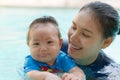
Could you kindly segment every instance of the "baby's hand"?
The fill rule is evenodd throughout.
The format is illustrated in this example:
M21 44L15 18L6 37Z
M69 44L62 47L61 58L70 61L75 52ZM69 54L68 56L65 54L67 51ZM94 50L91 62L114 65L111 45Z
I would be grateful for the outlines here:
M61 80L61 78L56 75L52 73L43 71L39 71L33 70L34 71L30 71L26 74L28 78L29 76L30 80Z
M52 73L48 73L45 78L45 80L61 80L61 78L56 75Z
M85 80L85 78L81 76L77 76L71 73L64 73L62 77L62 80Z

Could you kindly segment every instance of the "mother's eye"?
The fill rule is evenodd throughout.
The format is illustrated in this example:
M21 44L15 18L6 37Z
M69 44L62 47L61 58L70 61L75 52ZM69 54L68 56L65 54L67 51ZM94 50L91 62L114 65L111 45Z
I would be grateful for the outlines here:
M82 35L88 38L91 36L85 33L81 33L84 34Z
M74 30L78 29L76 28L73 24L71 28Z

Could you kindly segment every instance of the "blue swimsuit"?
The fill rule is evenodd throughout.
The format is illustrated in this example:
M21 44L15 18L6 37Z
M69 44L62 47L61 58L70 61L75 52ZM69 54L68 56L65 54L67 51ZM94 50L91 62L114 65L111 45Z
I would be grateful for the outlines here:
M70 72L68 71L74 67L76 67L76 65L74 61L65 53L61 51L60 50L58 57L56 59L55 64L51 66L45 63L40 62L35 60L30 56L32 55L28 55L25 60L24 68L24 72L26 73L33 70L43 71L47 71L53 73L57 73L61 71L68 72Z
M86 66L81 65L77 65L85 72L86 76L86 80L119 80L120 78L120 65L119 65L112 60L106 56L104 52L100 52L97 59L91 64Z

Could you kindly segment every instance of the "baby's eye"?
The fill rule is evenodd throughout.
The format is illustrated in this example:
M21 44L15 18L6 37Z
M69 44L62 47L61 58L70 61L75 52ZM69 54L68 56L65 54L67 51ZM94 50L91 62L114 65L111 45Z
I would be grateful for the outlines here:
M39 43L35 43L32 45L39 45Z
M48 44L53 43L53 41L49 41L47 42Z

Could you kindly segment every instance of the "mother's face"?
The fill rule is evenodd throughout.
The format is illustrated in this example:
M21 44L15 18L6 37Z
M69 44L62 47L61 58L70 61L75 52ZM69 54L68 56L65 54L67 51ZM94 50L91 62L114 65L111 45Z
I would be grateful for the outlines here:
M86 59L88 60L92 58L96 58L100 49L102 48L104 40L103 40L100 28L100 25L97 23L95 21L92 17L91 15L93 14L88 10L83 10L79 12L74 19L72 23L71 29L70 27L68 34L69 42L68 52L72 58L77 59Z

